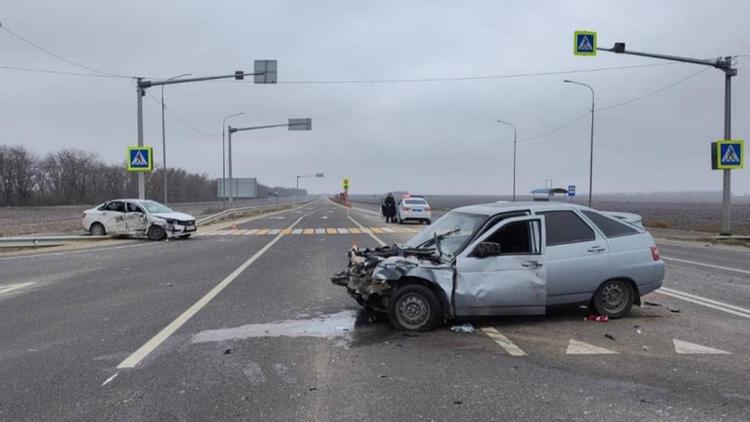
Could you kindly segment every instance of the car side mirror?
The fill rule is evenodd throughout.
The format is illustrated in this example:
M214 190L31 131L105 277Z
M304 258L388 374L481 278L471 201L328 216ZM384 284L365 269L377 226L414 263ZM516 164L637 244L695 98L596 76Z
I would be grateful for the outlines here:
M500 243L494 242L489 242L485 241L478 244L474 251L474 255L479 258L489 257L494 256L498 256L502 254L501 246Z

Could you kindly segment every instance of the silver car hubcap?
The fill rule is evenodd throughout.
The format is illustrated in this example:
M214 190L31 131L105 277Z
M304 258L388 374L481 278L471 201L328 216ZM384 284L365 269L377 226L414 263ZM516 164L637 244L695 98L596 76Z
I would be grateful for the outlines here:
M625 308L628 295L624 286L619 283L608 283L602 290L601 295L601 299L606 310L611 313L617 313L621 311Z
M399 321L405 328L419 328L427 321L430 315L430 310L427 301L421 295L409 294L400 298L397 308L397 313Z

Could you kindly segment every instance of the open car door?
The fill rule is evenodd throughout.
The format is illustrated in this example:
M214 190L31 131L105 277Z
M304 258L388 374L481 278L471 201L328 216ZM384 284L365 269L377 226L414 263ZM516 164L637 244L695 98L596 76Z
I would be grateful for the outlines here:
M469 245L456 259L453 299L456 316L499 315L541 315L545 313L546 303L545 238L543 216L530 216L504 219L490 229Z

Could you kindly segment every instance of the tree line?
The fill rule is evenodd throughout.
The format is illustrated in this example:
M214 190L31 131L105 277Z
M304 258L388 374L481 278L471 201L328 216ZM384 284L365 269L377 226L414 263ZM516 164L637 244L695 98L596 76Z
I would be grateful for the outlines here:
M39 157L22 146L0 146L0 206L58 205L94 204L115 198L137 197L137 174L126 171L124 164L114 165L105 163L94 153L72 148L65 148ZM195 202L216 200L218 179L212 179L206 174L191 173L179 168L171 168L167 170L169 198L169 202ZM148 199L163 200L163 169L157 167L153 172L145 174L146 191ZM259 193L264 195L270 192L278 192L280 196L295 195L295 189L271 188L259 184Z

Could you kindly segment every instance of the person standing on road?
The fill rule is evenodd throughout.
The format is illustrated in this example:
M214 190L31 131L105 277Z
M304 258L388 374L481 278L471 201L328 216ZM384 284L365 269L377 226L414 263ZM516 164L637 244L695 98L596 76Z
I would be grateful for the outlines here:
M396 205L395 200L392 193L388 193L385 200L385 214L387 223L391 223L395 222L396 210Z

